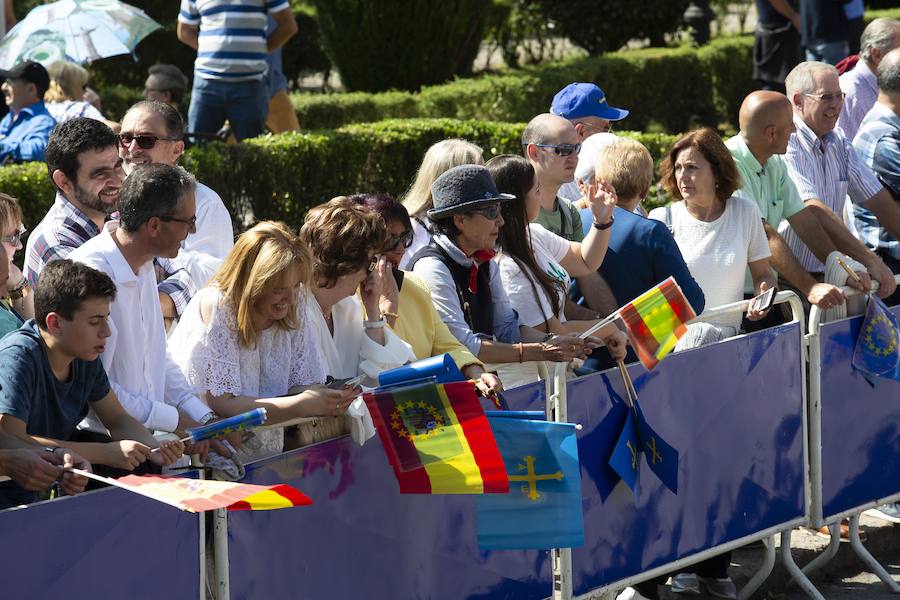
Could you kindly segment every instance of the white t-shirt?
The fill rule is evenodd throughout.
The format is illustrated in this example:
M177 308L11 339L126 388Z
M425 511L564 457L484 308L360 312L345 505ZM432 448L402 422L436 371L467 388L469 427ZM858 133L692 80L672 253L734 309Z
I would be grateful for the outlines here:
M558 293L560 309L559 314L554 315L551 301L546 292L532 273L525 274L511 256L502 253L498 256L501 278L511 304L518 314L520 324L535 327L555 316L562 322L566 322L562 309L565 297L562 292ZM569 241L549 231L539 224L531 223L528 227L535 259L539 268L549 276L563 282L564 289L568 289L571 279L560 263L569 250Z
M755 202L739 197L732 197L726 201L724 213L711 223L697 220L688 213L683 202L676 202L671 205L672 228L675 240L691 273L703 291L708 309L743 300L744 276L748 263L767 258L771 256L758 208ZM738 312L711 319L713 324L738 328L743 316ZM662 207L650 211L649 218L666 222L666 208Z
M525 274L513 258L502 253L497 257L502 282L513 308L517 311L520 325L535 327L555 316L562 322L566 320L562 310L565 298L563 294L559 294L560 312L554 316L550 298L531 273ZM535 223L530 223L529 233L536 262L539 268L551 277L563 281L567 290L571 279L560 263L568 251L570 242ZM537 362L497 364L497 372L505 389L511 389L540 379ZM537 289L537 299L533 292Z

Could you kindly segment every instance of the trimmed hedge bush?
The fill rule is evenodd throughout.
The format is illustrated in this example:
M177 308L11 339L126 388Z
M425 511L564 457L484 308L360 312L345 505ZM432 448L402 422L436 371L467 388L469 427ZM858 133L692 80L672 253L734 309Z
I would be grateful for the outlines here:
M336 130L310 133L293 133L255 138L238 145L213 144L189 149L183 160L184 166L221 195L240 231L253 220L268 219L281 220L298 227L307 209L337 195L368 191L383 191L397 196L409 186L428 146L442 139L461 136L484 148L486 159L501 153L519 153L524 124L436 119L388 120L377 123L350 125ZM28 164L0 167L0 190L18 198L23 206L26 226L33 229L53 203L55 191L42 162ZM674 141L675 135L623 132L645 144L655 158L659 159Z

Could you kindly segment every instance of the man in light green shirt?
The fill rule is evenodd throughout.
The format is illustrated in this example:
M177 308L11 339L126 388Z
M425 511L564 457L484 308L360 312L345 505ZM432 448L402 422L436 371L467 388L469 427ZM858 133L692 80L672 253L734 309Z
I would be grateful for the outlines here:
M823 263L836 247L814 214L806 207L789 176L782 155L786 152L789 139L794 129L792 108L789 100L781 93L769 91L756 91L746 97L740 109L740 133L725 142L734 159L742 181L741 186L734 195L755 201L758 206L772 254L770 264L786 282L801 292L809 302L823 308L830 308L843 303L845 299L840 289L830 284L820 283L803 268L777 230L782 220L786 219L800 238ZM745 291L752 290L752 286L745 286Z

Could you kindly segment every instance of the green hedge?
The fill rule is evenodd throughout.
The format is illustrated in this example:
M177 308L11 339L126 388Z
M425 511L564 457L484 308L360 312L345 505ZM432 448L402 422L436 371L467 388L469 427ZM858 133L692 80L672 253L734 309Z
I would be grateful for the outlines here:
M241 230L253 219L278 219L297 227L308 208L338 195L367 191L381 191L398 195L409 186L427 148L441 139L460 137L470 140L485 149L485 159L500 153L520 153L520 138L525 124L437 119L389 120L376 123L350 125L336 130L308 133L294 133L251 139L239 145L212 144L201 148L191 148L184 157L183 165L220 194ZM0 190L19 198L25 213L25 225L33 229L53 203L54 191L43 163L28 164L0 167ZM645 144L657 160L673 142L676 136L648 133L622 132Z

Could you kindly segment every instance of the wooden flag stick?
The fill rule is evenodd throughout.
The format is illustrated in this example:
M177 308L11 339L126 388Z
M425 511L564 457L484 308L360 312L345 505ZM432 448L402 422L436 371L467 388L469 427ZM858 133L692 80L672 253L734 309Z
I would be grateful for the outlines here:
M618 368L623 379L626 393L626 401L630 409L634 407L633 398L632 400L633 389L630 378L624 363L622 360L618 360L617 363Z
M862 281L858 274L851 269L841 258L838 258L837 261L840 266L846 271L851 278L859 284L862 285ZM866 290L865 295L868 296L870 292Z
M162 503L166 504L183 511L190 512L196 512L184 506L175 501L152 494L133 486L128 485L120 482L115 479L95 474L91 472L73 467L66 469L75 474L120 488Z

